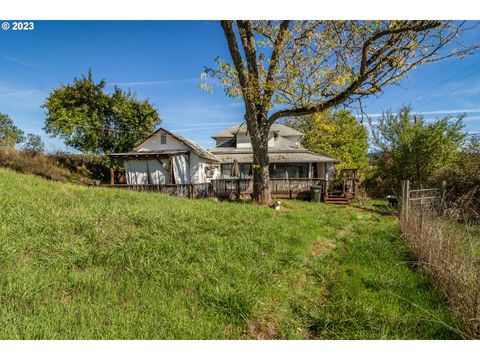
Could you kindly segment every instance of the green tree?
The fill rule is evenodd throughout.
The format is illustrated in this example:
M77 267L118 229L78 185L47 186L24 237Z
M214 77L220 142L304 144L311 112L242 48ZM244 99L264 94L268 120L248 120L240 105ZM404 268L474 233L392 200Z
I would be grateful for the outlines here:
M218 57L216 69L207 69L202 76L214 77L221 82L228 96L243 98L247 128L251 138L254 155L253 178L253 199L260 203L271 203L269 184L268 135L271 125L277 120L294 116L301 116L322 112L343 104L350 104L365 96L382 92L387 85L396 83L411 70L422 64L455 55L465 56L468 50L479 47L459 44L460 48L447 53L441 50L460 36L470 26L460 22L438 21L228 21L220 21L226 38L232 64ZM207 83L201 86L211 90Z
M106 81L102 80L97 83L93 81L91 71L89 71L87 76L83 75L80 79L75 78L73 84L60 86L51 93L43 106L46 110L46 117L44 130L48 133L63 139L67 145L86 153L102 154L127 151L146 138L161 122L156 109L146 100L138 100L135 94L123 91L115 86L113 94L105 93ZM113 164L110 164L111 176L113 180Z
M44 143L40 136L35 134L29 133L28 133L26 137L25 143L23 144L22 149L23 151L34 154L39 154L44 152Z
M333 113L329 111L306 116L288 119L286 124L297 129L305 134L301 145L310 150L342 161L336 166L337 174L341 169L348 168L359 168L362 180L366 176L369 167L368 154L368 134L366 129L350 111L340 110Z
M378 124L372 124L372 132L374 145L378 148L379 152L377 159L377 173L383 180L392 185L402 179L409 179L417 186L425 184L434 173L452 165L457 158L459 151L465 140L467 134L463 131L464 127L463 115L455 119L451 117L446 117L427 124L422 115L413 115L410 107L402 107L397 114L388 111L383 113L379 120Z
M24 132L16 126L7 114L0 113L0 145L13 146L24 141Z
M161 121L155 108L146 100L138 100L135 95L129 92L124 92L116 87L111 95L104 91L106 84L104 79L97 83L93 81L91 71L88 75L74 80L73 84L60 86L49 95L43 107L47 110L44 130L50 134L63 138L66 144L83 152L100 154L114 152L128 151L152 132Z

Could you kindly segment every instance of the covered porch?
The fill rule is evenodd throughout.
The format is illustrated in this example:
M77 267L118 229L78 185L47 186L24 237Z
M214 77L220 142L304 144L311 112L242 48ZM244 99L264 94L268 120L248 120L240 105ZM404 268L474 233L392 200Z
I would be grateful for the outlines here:
M187 184L190 182L190 151L163 151L133 152L108 154L110 161L123 162L125 170L126 185L164 185ZM115 185L113 172L111 172L111 185Z

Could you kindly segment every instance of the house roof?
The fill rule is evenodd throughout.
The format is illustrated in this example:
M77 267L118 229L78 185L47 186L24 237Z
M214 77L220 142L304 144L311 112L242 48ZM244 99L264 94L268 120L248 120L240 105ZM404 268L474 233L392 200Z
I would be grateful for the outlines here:
M193 141L182 136L178 134L163 129L164 131L183 143L187 146L189 147L200 156L207 159L214 161L219 161L219 159L213 154L209 151Z
M219 159L213 154L195 142L180 135L169 131L163 128L159 128L146 139L139 145L134 148L131 152L125 154L148 153L139 150L144 143L150 138L159 132L162 131L173 137L188 147L198 155L203 158L216 162L219 162ZM156 152L150 152L150 154L162 153L162 151ZM114 153L110 155L115 155Z
M235 125L216 134L211 137L214 138L224 138L233 137L237 134L247 134L248 132L247 127L244 123L240 125ZM272 124L269 132L277 132L281 136L303 136L303 133L296 130L283 124Z
M306 151L304 152L293 152L273 153L269 152L269 159L270 163L298 163L321 162L340 162L337 160L311 152ZM217 154L217 156L221 161L223 163L232 163L236 160L239 163L253 163L253 154L244 152L240 153L227 153Z
M268 149L269 153L276 152L280 152L293 151L297 152L305 151L309 151L299 145L281 136L280 136L275 139L274 146ZM249 148L237 148L232 146L228 147L216 147L209 150L212 154L231 153L249 153L253 151Z
M187 154L189 152L186 150L164 150L162 151L135 151L120 153L115 153L107 154L107 156L112 157L141 157L145 158L146 157L159 157L173 155Z
M336 163L340 162L339 160L325 156L312 152L281 136L278 136L275 140L275 145L268 148L270 162L329 162ZM222 163L228 163L236 160L240 163L253 163L252 148L221 147L217 147L209 150L210 152L219 158Z

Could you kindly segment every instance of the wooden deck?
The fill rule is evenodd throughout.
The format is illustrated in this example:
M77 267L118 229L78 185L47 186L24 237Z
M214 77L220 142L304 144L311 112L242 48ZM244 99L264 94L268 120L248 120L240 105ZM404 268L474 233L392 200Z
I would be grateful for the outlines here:
M217 179L210 182L211 183L193 184L155 185L151 184L133 185L122 184L108 185L100 185L106 187L120 188L128 190L164 193L173 196L193 198L206 198L210 197L225 198L239 198L245 196L251 195L253 191L253 179ZM325 190L326 181L322 178L283 178L279 179L270 179L270 186L272 197L277 198L306 199L310 199L311 186L321 186Z

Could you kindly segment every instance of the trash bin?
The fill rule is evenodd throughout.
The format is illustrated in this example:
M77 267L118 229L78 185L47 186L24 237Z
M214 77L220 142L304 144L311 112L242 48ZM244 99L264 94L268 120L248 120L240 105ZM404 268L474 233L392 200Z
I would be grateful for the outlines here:
M314 202L321 202L321 200L322 186L311 186L311 201Z

